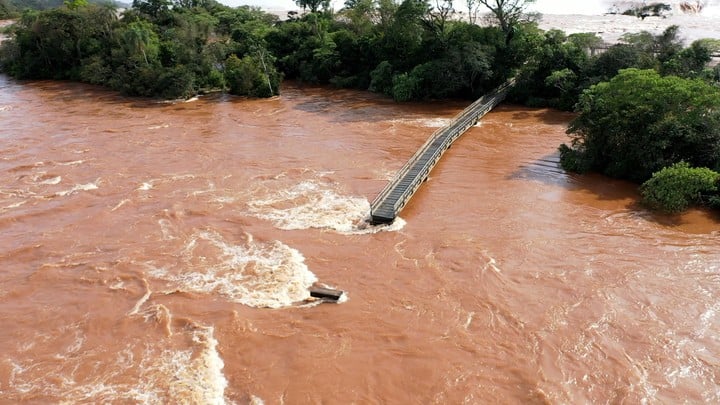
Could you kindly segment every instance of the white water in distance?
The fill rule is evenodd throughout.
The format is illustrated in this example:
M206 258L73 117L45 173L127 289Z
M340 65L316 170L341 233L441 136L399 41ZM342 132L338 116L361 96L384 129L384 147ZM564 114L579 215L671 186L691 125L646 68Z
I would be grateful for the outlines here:
M529 10L546 14L571 14L594 15L599 15L605 13L612 4L607 5L608 1L598 0L584 0L580 1L574 0L570 1L554 0L539 0L535 3L530 5Z

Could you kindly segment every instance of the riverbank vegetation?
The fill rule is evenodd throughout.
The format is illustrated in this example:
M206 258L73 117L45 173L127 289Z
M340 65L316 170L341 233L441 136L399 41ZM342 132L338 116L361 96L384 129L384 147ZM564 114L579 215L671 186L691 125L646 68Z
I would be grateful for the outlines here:
M535 107L550 107L580 112L569 128L572 144L561 146L563 168L574 171L595 171L641 183L655 178L642 189L650 205L671 210L677 205L664 206L656 189L671 188L674 180L702 175L700 198L687 198L688 203L710 202L713 189L705 186L709 177L694 168L720 171L719 99L720 67L707 67L713 53L720 51L720 40L701 40L684 47L677 25L658 35L645 32L624 35L620 43L608 46L595 33L567 34L559 30L541 31L524 10L531 0L467 0L468 15L456 14L451 0L441 0L432 4L427 0L347 0L343 9L335 13L324 0L297 0L297 4L310 12L289 14L285 20L251 7L230 8L212 0L135 0L131 9L120 12L110 3L90 4L85 0L65 0L62 7L40 11L25 11L10 31L10 38L0 47L0 70L20 79L69 79L107 86L128 95L185 99L202 92L221 91L256 97L277 95L283 78L379 92L399 101L450 98L476 98L513 76L518 80L509 100ZM488 11L493 24L477 25L480 10Z
M572 110L584 90L595 84L610 80L621 68L651 68L666 74L718 80L720 70L704 68L718 44L701 40L684 49L676 26L657 36L647 33L625 35L622 43L606 47L596 34L566 34L557 30L541 31L524 10L529 0L470 0L468 16L456 14L451 0L437 1L433 7L428 0L347 0L343 9L336 13L323 1L298 0L298 5L314 12L289 15L285 21L252 7L231 8L210 0L135 0L131 9L119 13L112 4L89 4L84 0L65 0L62 7L41 11L26 11L16 24L0 52L0 69L16 78L45 78L77 80L111 87L126 94L170 98L189 97L203 91L226 90L238 95L267 96L278 94L282 78L381 92L399 101L433 98L475 98L515 75L519 84L511 96L513 102ZM490 11L494 24L477 25L480 10Z
M227 88L233 93L257 96L268 96L277 94L282 75L276 70L274 57L267 52L263 37L276 21L276 17L248 7L233 9L211 1L201 5L189 0L175 4L164 0L155 0L148 2L136 1L133 8L120 14L111 4L96 5L71 2L62 7L44 11L26 11L11 30L11 40L4 42L0 52L0 68L5 72L20 79L68 79L107 86L128 95L168 98L187 98L204 91Z
M5 42L0 53L0 68L16 78L35 79L47 78L76 80L108 86L126 94L168 98L189 97L199 92L218 89L253 96L270 96L279 93L279 84L283 77L304 81L377 91L401 100L454 97L473 98L491 89L508 78L531 55L534 38L541 32L531 24L516 22L516 15L501 14L505 20L517 24L504 30L499 27L484 27L451 19L451 2L433 8L425 0L408 0L401 2L364 0L350 1L339 14L326 9L281 21L275 16L250 7L229 8L211 0L136 0L132 8L119 15L113 6L89 4L76 0L54 10L26 11L13 27L11 39Z
M571 146L564 145L560 147L562 167L577 172L593 171L643 184L641 188L644 199L650 206L672 212L681 210L691 204L711 204L719 207L718 182L720 166L720 92L718 88L700 79L687 79L674 76L663 76L655 70L625 69L609 81L595 85L583 93L577 106L579 114L570 124L568 132L572 137Z
M581 173L592 171L642 184L643 201L650 207L669 212L678 212L689 206L702 205L720 208L717 173L720 169L720 66L708 67L712 54L719 50L718 41L709 39L696 41L686 48L679 39L679 27L672 26L658 36L645 32L624 36L624 43L616 44L594 57L572 52L574 46L568 37L561 46L575 63L561 62L549 69L535 69L535 79L540 84L535 87L523 87L530 93L525 99L526 103L568 109L572 106L579 115L569 125L570 145L560 145L561 163L564 169ZM550 71L543 84L540 78ZM547 60L552 60L551 52Z
M0 0L0 20L7 19L12 19L19 18L25 10L47 10L57 8L67 4L65 3L72 4L72 0L68 1L69 0ZM118 1L110 0L88 0L89 3L103 4L110 3L117 7L129 7L129 4Z

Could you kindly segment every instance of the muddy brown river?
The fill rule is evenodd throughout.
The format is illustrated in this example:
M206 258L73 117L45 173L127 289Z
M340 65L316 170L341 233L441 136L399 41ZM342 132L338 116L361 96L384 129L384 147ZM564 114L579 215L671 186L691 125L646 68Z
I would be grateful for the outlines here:
M173 104L126 98L91 86L54 82L17 82L0 77L0 403L381 404L584 403L720 403L720 221L702 210L671 218L651 213L638 204L634 185L597 176L569 175L558 167L557 145L567 140L564 131L571 114L502 104L454 144L393 226L365 227L369 203L426 138L465 106L462 102L398 104L368 93L286 85L280 98L253 100L217 95ZM309 300L308 287L314 283L347 291L346 300L336 305Z

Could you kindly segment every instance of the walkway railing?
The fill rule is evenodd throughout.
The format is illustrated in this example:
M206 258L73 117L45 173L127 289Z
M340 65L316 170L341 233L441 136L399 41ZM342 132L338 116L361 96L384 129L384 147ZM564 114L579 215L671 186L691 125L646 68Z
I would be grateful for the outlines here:
M480 98L452 119L449 125L434 132L422 146L399 171L394 178L378 195L371 204L371 215L370 222L374 224L391 223L417 190L422 182L426 180L430 172L451 144L504 99L514 83L513 78L491 93Z

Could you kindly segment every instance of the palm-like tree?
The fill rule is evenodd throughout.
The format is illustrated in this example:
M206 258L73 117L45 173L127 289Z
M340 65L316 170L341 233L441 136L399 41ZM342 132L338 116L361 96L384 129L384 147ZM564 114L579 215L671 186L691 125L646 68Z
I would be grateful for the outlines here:
M143 22L133 22L128 25L123 35L123 41L129 53L132 54L141 53L146 64L149 65L149 62L146 51L153 36L153 31Z

